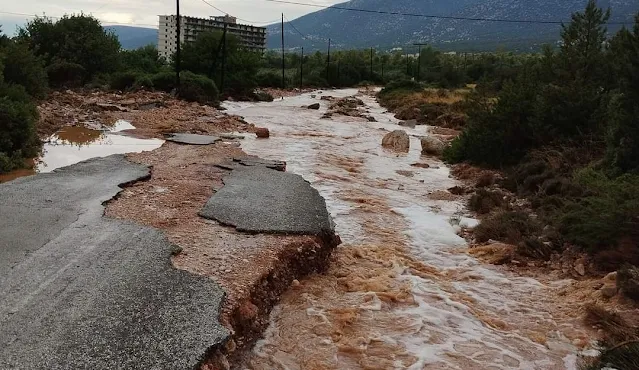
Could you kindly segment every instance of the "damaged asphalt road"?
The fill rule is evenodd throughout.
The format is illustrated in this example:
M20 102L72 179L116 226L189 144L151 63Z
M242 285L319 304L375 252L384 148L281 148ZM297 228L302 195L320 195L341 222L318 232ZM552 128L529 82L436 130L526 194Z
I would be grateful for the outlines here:
M212 280L172 268L170 260L174 248L157 229L103 217L103 203L116 195L121 189L117 185L142 179L150 175L147 167L130 163L121 154L84 162L49 173L20 179L0 186L0 322L0 369L190 369L195 367L210 348L226 339L230 333L217 321L225 292Z
M203 217L215 220L225 225L230 225L236 227L238 231L254 233L297 234L310 235L333 235L334 231L331 217L327 210L324 198L306 181L300 176L295 174L273 170L262 165L238 167L232 171L230 175L224 178L224 187L215 193L199 214Z

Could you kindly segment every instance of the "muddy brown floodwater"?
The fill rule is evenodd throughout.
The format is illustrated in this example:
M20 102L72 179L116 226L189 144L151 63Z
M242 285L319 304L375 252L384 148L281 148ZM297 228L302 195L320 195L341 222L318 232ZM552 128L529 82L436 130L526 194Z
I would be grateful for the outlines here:
M590 347L589 330L580 325L578 303L565 300L558 293L565 281L540 281L519 276L502 268L483 264L469 254L465 240L457 235L462 226L473 226L477 221L464 217L463 198L446 196L446 189L459 184L449 176L449 169L437 159L420 156L419 136L429 134L426 125L407 130L411 136L411 151L403 156L383 150L380 144L384 134L397 128L397 120L381 108L371 96L359 95L366 105L360 109L376 118L372 123L337 115L330 119L319 119L327 110L324 100L319 112L299 107L320 101L321 95L346 96L359 94L356 89L304 94L271 103L224 103L230 113L241 115L250 123L271 129L270 140L248 139L242 143L242 150L263 158L287 161L287 170L301 175L325 196L343 243L334 253L328 273L313 276L294 284L271 314L269 328L240 368L259 369L576 369L577 355Z

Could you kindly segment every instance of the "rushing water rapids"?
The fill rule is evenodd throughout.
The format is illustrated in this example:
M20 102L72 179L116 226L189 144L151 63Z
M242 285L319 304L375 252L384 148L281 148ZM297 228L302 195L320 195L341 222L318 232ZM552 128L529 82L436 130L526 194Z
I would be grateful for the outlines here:
M263 369L574 369L578 350L588 344L587 332L579 325L572 305L559 303L551 286L483 264L467 254L466 241L457 235L460 223L471 226L477 221L463 217L464 203L431 195L456 185L445 165L434 158L421 158L419 136L427 134L428 126L406 129L411 136L411 151L404 155L385 151L380 144L384 133L397 128L397 121L369 96L360 96L376 122L335 115L332 119L319 119L326 109L324 104L319 112L301 107L318 101L322 93L302 95L271 103L225 103L228 112L244 116L248 122L271 129L271 138L267 140L246 140L241 147L247 152L267 159L286 160L288 170L301 175L325 196L343 243L334 254L329 271L323 275L312 276L294 285L271 314L271 325L246 362L244 368ZM323 92L338 97L356 95L356 89ZM410 166L418 162L430 164L430 169Z

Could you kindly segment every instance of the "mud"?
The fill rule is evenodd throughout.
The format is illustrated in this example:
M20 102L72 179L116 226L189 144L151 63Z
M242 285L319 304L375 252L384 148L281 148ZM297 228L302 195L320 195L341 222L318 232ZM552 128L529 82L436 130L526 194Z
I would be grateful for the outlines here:
M177 268L215 279L224 289L227 295L222 314L223 323L233 331L233 342L212 355L205 368L218 368L231 359L240 356L266 328L271 309L294 280L311 273L322 271L326 268L331 251L339 241L329 236L320 237L269 235L249 235L201 218L198 214L212 194L223 187L223 180L230 172L217 166L234 157L246 157L237 147L220 143L207 146L185 146L168 142L155 151L128 155L130 161L152 166L152 175L149 180L130 185L114 200L107 205L106 215L116 218L136 221L163 230L170 241L182 249L173 259L173 263Z

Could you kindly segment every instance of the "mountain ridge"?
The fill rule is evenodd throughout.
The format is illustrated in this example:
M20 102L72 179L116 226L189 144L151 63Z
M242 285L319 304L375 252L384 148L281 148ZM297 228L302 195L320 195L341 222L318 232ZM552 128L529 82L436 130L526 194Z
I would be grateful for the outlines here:
M508 49L524 49L539 46L544 43L553 42L559 39L560 24L519 23L504 23L433 18L399 15L375 14L338 9L333 6L301 17L290 22L295 28L285 23L286 48L293 49L304 47L310 50L325 50L329 38L335 48L353 48L374 47L382 49L405 46L414 43L428 43L444 49L468 48L473 49L504 47ZM335 6L365 10L434 15L444 17L459 17L491 19L538 20L569 21L572 13L585 9L586 0L563 0L559 2L552 0L461 0L453 2L446 0L395 0L391 2L383 0L352 0ZM600 0L599 5L605 8L610 7L612 11L611 21L627 22L632 25L634 14L639 11L639 0ZM280 48L281 33L280 24L267 25L267 48ZM608 27L614 32L621 26ZM295 29L304 34L304 39Z

